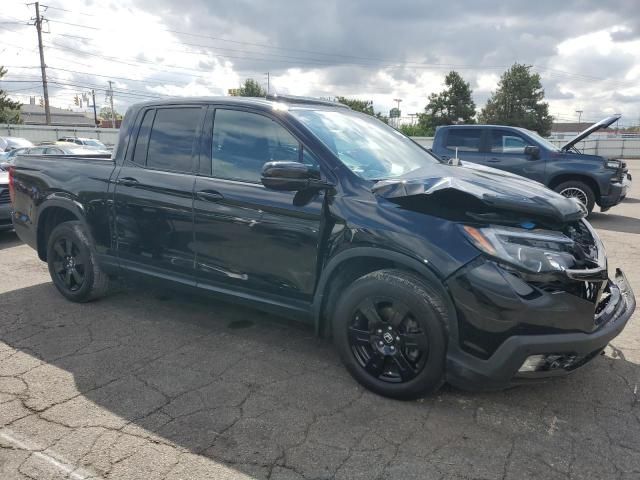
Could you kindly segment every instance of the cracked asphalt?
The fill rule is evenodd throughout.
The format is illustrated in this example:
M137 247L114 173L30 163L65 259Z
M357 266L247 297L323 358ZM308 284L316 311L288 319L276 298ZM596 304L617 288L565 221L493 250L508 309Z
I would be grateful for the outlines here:
M15 479L287 479L619 479L640 479L640 328L637 315L603 355L568 378L492 393L466 393L445 386L439 394L413 402L390 401L365 391L346 374L329 342L314 337L312 329L252 310L166 290L130 288L93 303L80 305L68 302L54 290L45 265L11 233L0 233L0 480ZM636 181L629 199L606 214L594 214L592 220L605 242L611 267L622 266L636 292L640 294L640 160L634 166Z

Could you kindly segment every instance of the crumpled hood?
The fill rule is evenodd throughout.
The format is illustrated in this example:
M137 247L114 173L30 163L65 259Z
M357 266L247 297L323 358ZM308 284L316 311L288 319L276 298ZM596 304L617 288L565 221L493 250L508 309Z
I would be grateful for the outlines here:
M587 216L586 208L575 200L566 198L537 182L503 171L470 163L462 163L458 166L443 164L437 164L412 172L405 176L377 182L372 188L374 194L389 200L403 197L422 196L426 198L435 193L446 191L456 191L465 193L478 199L488 207L492 207L498 210L507 210L520 214L545 217L555 221L564 222L574 221Z

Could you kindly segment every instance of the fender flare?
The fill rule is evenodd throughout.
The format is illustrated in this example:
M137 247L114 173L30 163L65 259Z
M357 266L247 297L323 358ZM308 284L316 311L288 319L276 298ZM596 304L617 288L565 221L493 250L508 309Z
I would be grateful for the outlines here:
M314 327L316 335L320 335L322 321L321 314L327 291L329 280L336 269L346 261L361 257L373 257L394 262L416 272L428 280L432 286L439 290L447 305L450 322L449 328L451 338L457 339L457 321L455 305L440 273L435 271L430 267L430 263L423 263L418 260L403 253L374 247L352 247L332 257L322 271L317 286L312 305Z
M83 227L88 231L88 225L86 221L84 206L79 202L69 195L60 192L56 192L45 197L38 209L36 221L36 228L37 236L36 240L37 250L40 254L41 245L40 244L42 221L47 211L52 208L60 208L65 210L72 214L76 219L82 223Z

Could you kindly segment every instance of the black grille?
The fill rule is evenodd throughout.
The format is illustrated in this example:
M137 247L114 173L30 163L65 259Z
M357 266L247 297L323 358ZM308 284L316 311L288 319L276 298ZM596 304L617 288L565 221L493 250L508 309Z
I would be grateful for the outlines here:
M0 188L0 204L5 204L10 203L9 190L7 189Z

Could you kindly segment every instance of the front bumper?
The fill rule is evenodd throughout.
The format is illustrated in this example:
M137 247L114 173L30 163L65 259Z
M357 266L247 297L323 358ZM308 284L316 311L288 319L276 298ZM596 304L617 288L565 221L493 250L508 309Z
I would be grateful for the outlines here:
M599 203L601 211L605 211L621 202L626 198L627 194L631 187L632 181L631 173L625 172L622 182L615 182L610 185L609 194L605 196L601 196Z
M0 206L0 231L13 229L11 217L11 203L2 203Z
M488 358L483 359L455 346L449 350L447 361L447 379L451 384L464 389L499 389L528 379L564 375L585 364L594 357L614 338L622 331L629 320L636 306L636 300L629 284L622 272L617 270L614 280L609 280L608 286L610 294L609 301L593 320L597 326L593 332L572 331L567 333L519 334L510 336L499 345ZM546 354L574 359L553 369L523 373L518 372L529 356ZM553 305L549 305L549 314L553 317Z

